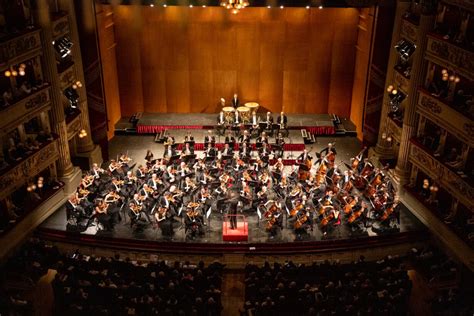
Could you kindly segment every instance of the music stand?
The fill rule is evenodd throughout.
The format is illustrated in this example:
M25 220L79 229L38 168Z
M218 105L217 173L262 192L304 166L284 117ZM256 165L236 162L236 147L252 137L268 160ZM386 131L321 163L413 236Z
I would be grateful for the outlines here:
M212 206L210 206L208 210L206 212L205 217L206 215L206 219L208 222L208 228L207 230L209 234L210 232L210 216L212 212Z

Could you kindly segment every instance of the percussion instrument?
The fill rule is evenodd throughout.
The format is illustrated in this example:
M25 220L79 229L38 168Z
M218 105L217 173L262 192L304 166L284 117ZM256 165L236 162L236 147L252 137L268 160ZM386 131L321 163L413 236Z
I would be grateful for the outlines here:
M239 114L239 118L240 117L242 122L246 123L250 122L251 116L251 111L248 107L242 106L240 107L238 107L237 110Z
M225 123L231 124L234 120L234 113L235 111L233 107L223 107L222 110L224 114L224 120L227 122Z
M259 108L259 104L256 102L247 102L246 104L245 102L245 107L249 108L250 112L250 113L255 112L256 114Z

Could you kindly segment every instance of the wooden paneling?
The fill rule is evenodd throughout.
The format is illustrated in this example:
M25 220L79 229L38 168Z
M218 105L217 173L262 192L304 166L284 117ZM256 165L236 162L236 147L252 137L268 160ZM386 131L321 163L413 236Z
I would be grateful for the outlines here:
M235 16L221 7L200 8L177 7L115 6L114 18L117 47L120 100L123 115L130 115L137 111L156 112L215 112L219 110L219 99L223 97L229 100L236 91L242 102L255 101L274 112L278 112L283 108L288 113L335 113L345 116L350 115L359 11L355 9L319 9L290 8L286 9L248 8Z

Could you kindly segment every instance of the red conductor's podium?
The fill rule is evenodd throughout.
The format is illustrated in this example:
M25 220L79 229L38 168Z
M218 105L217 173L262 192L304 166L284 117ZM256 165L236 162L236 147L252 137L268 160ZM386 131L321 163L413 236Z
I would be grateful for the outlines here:
M248 241L248 223L244 215L225 215L223 223L223 241ZM234 217L237 222L237 226L235 229L231 229L231 225L230 221Z

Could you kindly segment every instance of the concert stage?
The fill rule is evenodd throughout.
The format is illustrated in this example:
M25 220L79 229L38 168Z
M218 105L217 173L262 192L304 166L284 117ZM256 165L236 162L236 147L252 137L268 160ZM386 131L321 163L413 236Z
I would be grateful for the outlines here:
M422 240L426 234L425 227L402 205L400 212L399 228L384 231L375 225L354 230L346 224L347 220L344 216L341 225L331 226L325 236L317 224L306 234L296 235L291 222L287 222L285 213L283 223L283 229L278 231L275 237L271 237L265 230L266 221L259 219L256 209L239 213L246 216L248 224L248 242L227 242L223 240L223 222L224 214L213 210L204 227L204 235L193 240L187 239L182 219L178 217L174 223L175 234L171 239L163 236L161 230L150 225L142 231L131 230L129 217L125 215L112 232L98 231L96 226L89 227L84 233L75 233L66 229L66 212L63 206L44 222L38 230L39 234L47 238L57 240L65 240L93 246L101 244L110 247L137 249L161 252L218 253L235 251L255 253L265 253L326 252L353 249L365 249L370 245L375 247ZM151 149L157 158L163 154L163 144L154 143L154 136L142 135L134 136L116 136L110 143L109 151L110 157L114 157L120 153L127 152L137 164L143 164L146 150ZM357 138L352 136L337 137L338 160L347 161L360 151L361 145ZM306 146L310 152L318 152L330 142L334 142L335 138L330 136L320 136L317 143ZM174 130L170 133L176 137L176 142L181 142L187 130ZM196 141L200 142L206 131L197 129L194 133ZM290 131L290 138L294 138L293 143L300 143L296 136L297 131ZM293 152L295 156L300 152Z
M155 113L143 113L138 116L135 129L129 118L122 118L115 126L115 130L116 134L126 133L155 134L164 130L186 129L190 130L203 129L212 129L217 123L217 114L192 113L188 114L169 113L165 114ZM340 130L346 133L351 133L355 132L355 127L349 120L341 120L337 117L329 114L287 114L288 118L288 130L299 130L304 129L316 135L334 135ZM275 120L280 113L273 114Z

